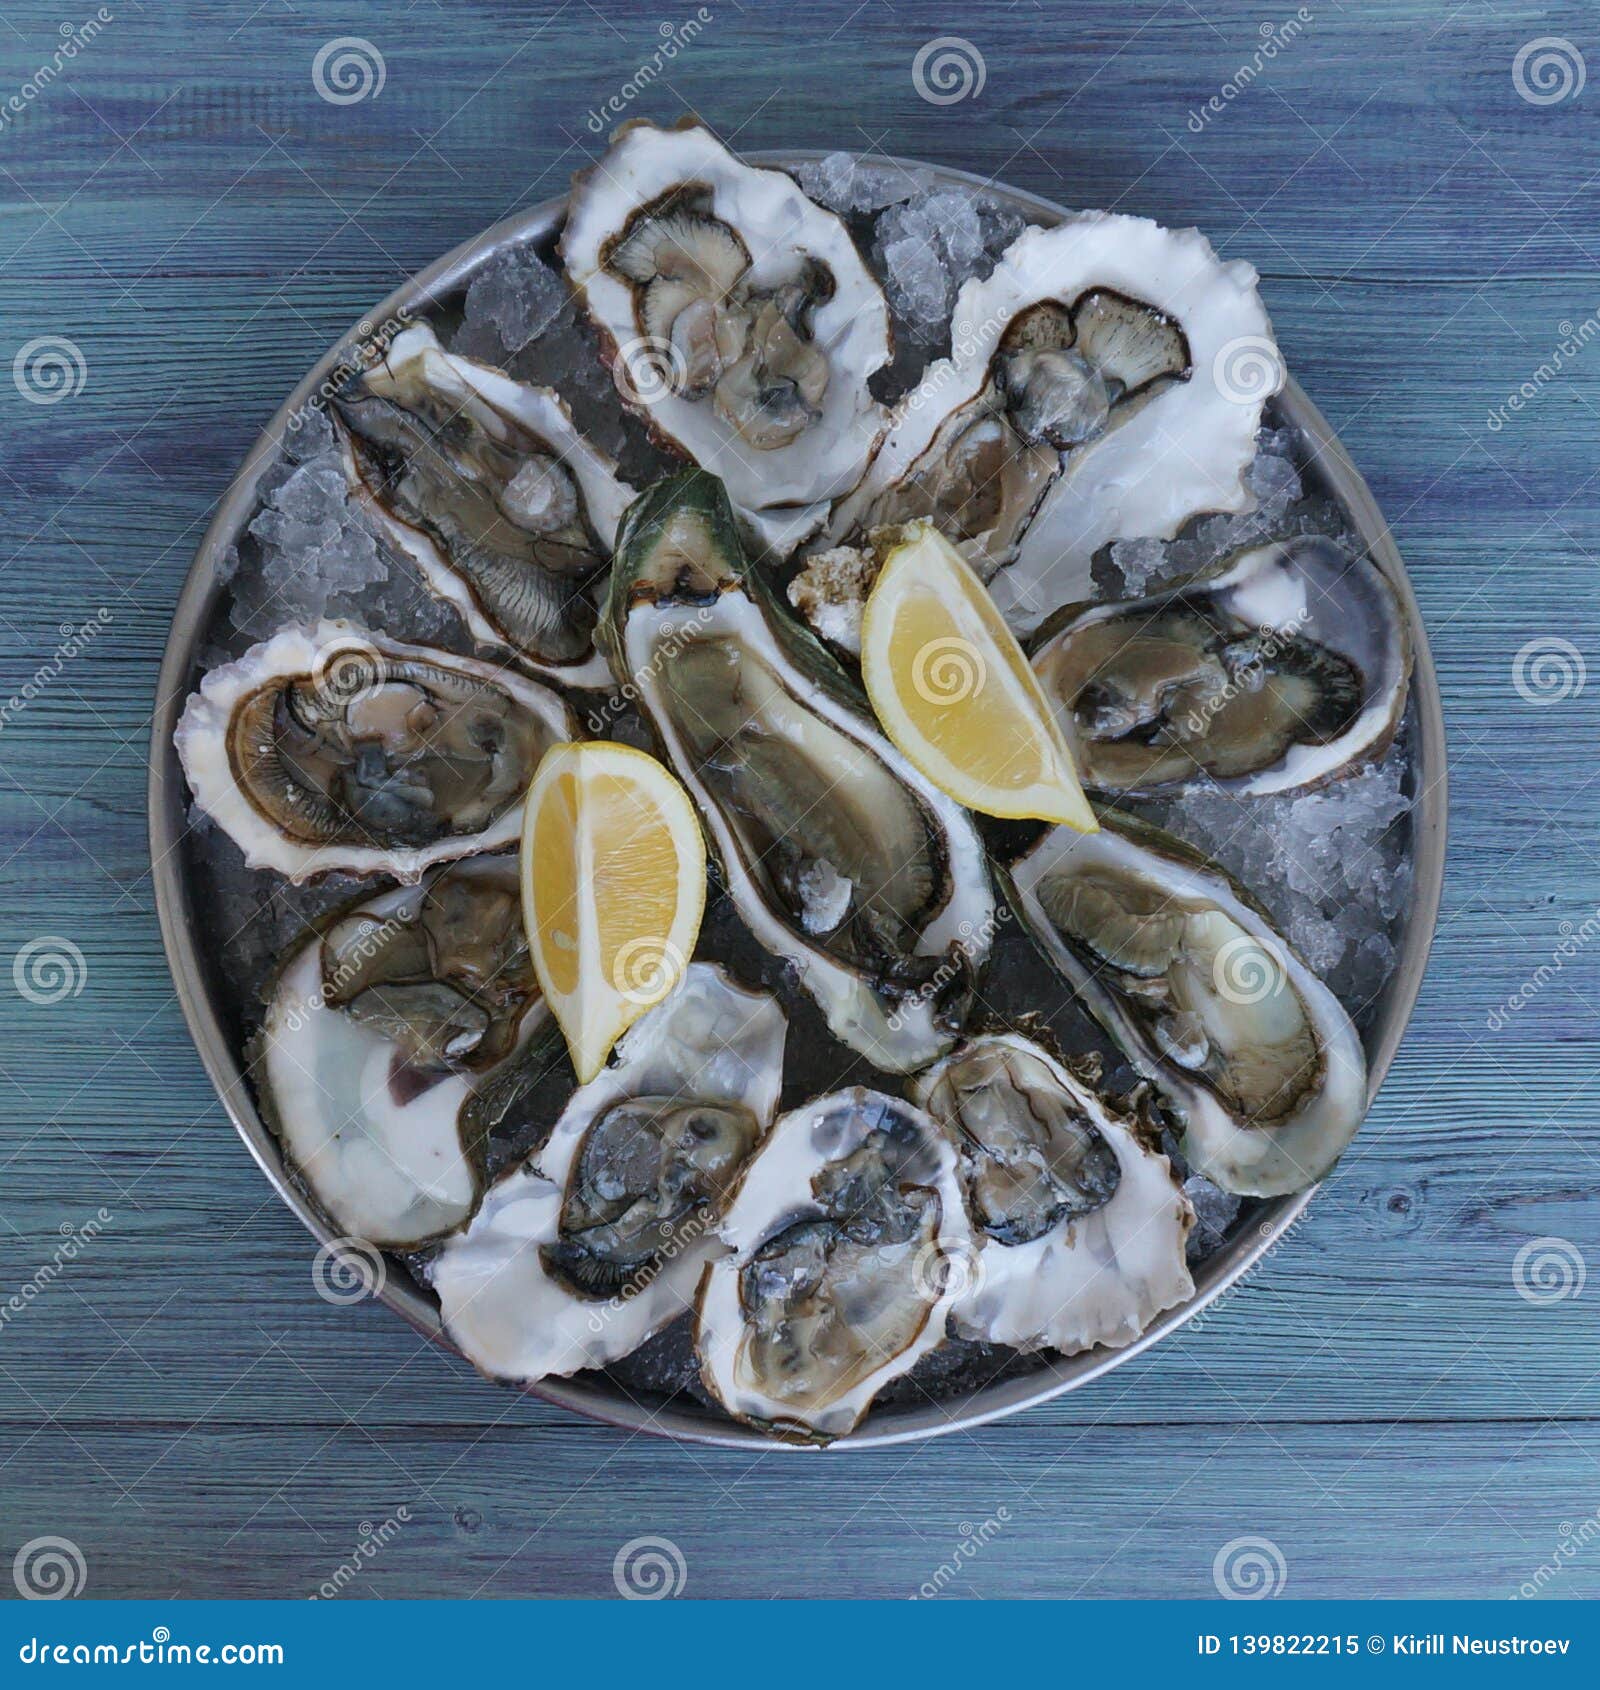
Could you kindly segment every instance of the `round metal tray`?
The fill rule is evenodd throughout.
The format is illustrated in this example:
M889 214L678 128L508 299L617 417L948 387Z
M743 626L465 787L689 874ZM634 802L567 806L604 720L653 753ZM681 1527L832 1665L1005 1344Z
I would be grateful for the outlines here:
M176 608L160 676L151 740L148 796L154 886L162 934L179 999L203 1063L240 1135L281 1198L321 1243L336 1236L287 1176L276 1141L260 1118L243 1073L243 1054L228 1034L205 954L206 935L197 922L195 892L186 879L183 846L189 795L171 740L184 700L200 679L198 656L225 596L217 562L253 514L256 483L294 414L361 340L354 328L308 373L286 400L228 489L201 543ZM1322 491L1337 501L1395 588L1409 625L1415 655L1410 713L1415 795L1411 816L1414 887L1393 972L1365 1037L1370 1067L1369 1104L1395 1054L1419 991L1436 922L1445 859L1446 769L1443 721L1432 658L1402 561L1367 485L1314 405L1291 378L1277 402L1278 415L1311 442ZM1163 1315L1132 1346L1046 1361L1038 1370L934 1403L898 1405L870 1415L861 1430L829 1447L836 1450L881 1446L979 1425L1081 1386L1160 1340L1244 1275L1304 1209L1315 1190L1263 1204L1240 1231L1198 1267L1192 1301ZM641 1404L600 1377L543 1381L534 1392L550 1402L621 1427L716 1445L773 1448L775 1441L692 1403ZM367 329L403 309L417 315L458 295L479 268L505 246L550 237L565 212L559 197L506 219L428 267L368 313ZM423 1334L445 1344L433 1295L398 1273L389 1275L382 1299ZM983 189L1039 224L1052 225L1067 215L1061 207L1031 194L999 188L967 173L904 162L936 179ZM815 151L749 154L754 162L791 167L824 156Z

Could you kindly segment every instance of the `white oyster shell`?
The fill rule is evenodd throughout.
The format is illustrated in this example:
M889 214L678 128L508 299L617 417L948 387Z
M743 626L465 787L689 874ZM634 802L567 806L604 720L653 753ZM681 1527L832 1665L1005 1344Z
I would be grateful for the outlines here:
M481 1159L463 1137L462 1112L482 1083L521 1053L550 1021L543 999L533 989L518 1025L515 1048L493 1068L441 1072L421 1090L392 1084L397 1046L393 1039L329 1001L321 955L321 926L292 953L278 976L263 1023L260 1051L269 1114L289 1161L342 1233L385 1248L413 1248L460 1226L475 1209L481 1185ZM417 885L390 890L348 912L374 922L373 946L382 946L390 924L410 920L426 889ZM517 861L502 857L451 866L447 875L490 880L515 901L518 885Z
M1358 1131L1367 1103L1367 1067L1360 1038L1343 1006L1222 872L1153 829L1102 808L1100 832L1085 836L1057 826L1010 869L1014 903L1036 942L1117 1042L1139 1072L1158 1086L1184 1120L1183 1152L1193 1172L1240 1196L1278 1196L1300 1191L1326 1175ZM1049 914L1050 880L1057 875L1091 885L1101 916L1117 922L1113 946L1145 946L1171 953L1193 1008L1163 1020L1181 1007L1161 980L1125 980L1106 958L1065 937ZM1263 1093L1277 1106L1272 1112L1234 1105L1203 1069L1206 1053L1214 1052L1241 1095ZM1266 1088L1291 1060L1296 1089L1278 1103L1285 1081ZM1313 1066L1303 1071L1296 1054L1308 1050Z
M973 558L980 567L1002 565L989 585L1014 629L1027 633L1062 603L1093 596L1090 565L1096 551L1110 540L1170 536L1199 511L1245 511L1254 501L1243 477L1252 459L1262 406L1280 386L1284 375L1252 266L1242 261L1223 263L1199 230L1169 230L1145 218L1085 211L1050 229L1030 227L1007 250L988 277L967 282L955 303L951 357L934 363L897 408L895 421L862 484L836 510L827 530L831 541L844 541L874 526L874 505L915 470L952 414L983 399L1000 341L1017 315L1042 301L1070 305L1088 291L1109 290L1153 309L1180 328L1188 344L1190 375L1153 392L1102 432L1061 454L1061 469L1018 539L997 558Z
M1065 1219L1035 1239L1009 1245L986 1233L974 1217L975 1266L950 1324L959 1335L1029 1349L1046 1345L1069 1355L1099 1346L1122 1347L1134 1341L1161 1312L1187 1300L1194 1291L1184 1252L1194 1213L1165 1156L1142 1145L1122 1118L1037 1043L1006 1033L973 1040L920 1076L911 1088L914 1099L958 1138L950 1078L979 1051L1012 1050L1048 1074L1070 1107L1088 1118L1117 1159L1121 1177L1109 1200L1089 1214ZM970 1149L963 1146L963 1168L969 1165Z
M578 737L578 720L559 694L511 669L379 636L346 621L328 620L309 627L291 626L247 650L241 657L208 673L186 705L173 739L196 804L227 832L244 853L248 867L274 870L297 882L335 871L359 874L386 874L415 883L432 864L503 847L520 837L522 812L520 800L507 802L489 824L474 832L451 832L424 845L311 843L289 836L257 805L241 782L230 753L230 731L235 712L271 683L320 677L336 697L342 665L376 657L435 665L472 684L492 688L541 727L548 743Z
M500 413L542 441L571 473L589 523L608 554L613 549L619 520L637 491L617 476L615 462L581 435L566 401L554 390L517 381L501 370L443 349L431 327L418 322L398 334L362 380L367 391L379 397L398 397L409 384L425 387L461 411ZM432 594L456 608L474 639L484 646L510 651L530 672L577 687L602 687L610 677L604 661L594 650L575 663L554 663L522 649L489 616L479 598L429 535L396 516L373 497L358 471L346 431L340 429L342 458L353 496L371 520L417 567Z
M575 181L560 250L570 278L598 327L615 348L622 394L655 430L723 480L740 517L769 549L785 553L824 521L828 503L857 484L886 426L886 415L867 389L868 378L891 357L887 304L841 219L808 199L789 174L743 164L702 126L665 130L642 124L623 131L603 158ZM833 283L832 295L814 307L810 342L826 358L829 376L817 420L788 444L757 450L718 416L710 401L685 398L663 367L665 347L645 334L631 281L605 267L609 248L638 212L684 186L707 192L710 214L738 233L750 256L739 286L765 292L795 280L808 261L824 265Z
M730 1252L712 1262L703 1279L697 1306L696 1341L705 1385L732 1415L795 1439L825 1442L851 1431L886 1385L906 1373L945 1339L947 1319L959 1296L972 1243L954 1147L941 1128L926 1114L901 1100L859 1087L818 1098L781 1117L752 1163L719 1231ZM882 1244L867 1252L851 1285L840 1288L829 1312L840 1314L847 1300L889 1320L920 1314L910 1338L891 1350L865 1339L879 1353L875 1362L820 1399L802 1397L797 1375L769 1382L751 1357L751 1326L741 1293L741 1274L759 1250L793 1226L824 1214L813 1195L813 1180L857 1149L873 1132L891 1122L915 1158L904 1165L902 1183L934 1192L938 1209L926 1239ZM790 1336L802 1364L811 1320L796 1320Z
M612 1105L637 1097L675 1097L694 1102L744 1104L764 1131L771 1125L778 1099L787 1026L783 1011L770 995L736 986L711 964L694 963L673 995L649 1012L620 1040L612 1065L572 1095L543 1149L493 1183L469 1229L447 1243L430 1270L448 1333L469 1360L490 1377L526 1382L566 1375L621 1358L691 1306L703 1266L722 1247L714 1230L684 1228L683 1248L632 1296L588 1300L578 1296L545 1271L539 1249L555 1240L567 1185L589 1129Z

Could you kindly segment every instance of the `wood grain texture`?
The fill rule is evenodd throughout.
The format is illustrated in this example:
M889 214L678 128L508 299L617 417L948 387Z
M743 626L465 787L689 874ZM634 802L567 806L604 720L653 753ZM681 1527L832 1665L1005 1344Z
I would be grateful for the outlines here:
M1325 9L1197 134L1188 120L1256 50L1265 13L1239 2L1033 6L970 0L954 16L881 0L726 6L630 111L663 117L694 107L745 146L873 146L987 173L1075 205L1110 205L1205 229L1226 254L1255 261L1289 362L1369 478L1408 561L1438 661L1452 743L1452 870L1431 973L1406 1043L1360 1141L1296 1234L1200 1325L1089 1388L1011 1422L927 1444L840 1459L707 1452L614 1433L480 1383L380 1308L331 1309L312 1294L308 1246L227 1125L187 1040L158 949L144 840L144 737L169 614L209 511L258 430L313 358L407 274L512 210L557 192L597 145L586 118L647 60L674 14L612 4L132 3L0 132L0 363L39 336L68 336L88 365L81 393L38 406L0 378L0 696L33 695L0 717L0 1287L37 1294L0 1328L0 1555L47 1531L83 1545L93 1594L299 1594L329 1577L371 1523L412 1516L356 1586L360 1594L609 1594L616 1549L647 1533L682 1547L692 1596L911 1593L947 1558L966 1524L1010 1515L952 1595L1206 1595L1217 1551L1243 1535L1275 1541L1295 1595L1509 1595L1600 1502L1597 1290L1539 1307L1516 1294L1512 1259L1534 1238L1565 1239L1600 1270L1600 948L1580 940L1600 901L1600 682L1538 707L1513 688L1518 653L1552 638L1599 662L1600 350L1591 345L1497 428L1488 418L1600 304L1600 89L1541 106L1518 95L1511 65L1530 38L1564 36L1600 66L1586 8L1351 0ZM960 33L984 56L982 93L943 108L918 97L911 61L935 34ZM342 107L316 96L312 57L335 35L367 37L386 62L381 95ZM44 1007L13 990L11 961L37 937L71 939L87 963L80 994ZM27 0L0 19L0 101L51 57L63 14ZM1600 1554L1590 1551L1551 1590L1600 1596ZM62 626L109 615L83 654L58 665ZM105 1209L104 1231L46 1280L65 1236Z

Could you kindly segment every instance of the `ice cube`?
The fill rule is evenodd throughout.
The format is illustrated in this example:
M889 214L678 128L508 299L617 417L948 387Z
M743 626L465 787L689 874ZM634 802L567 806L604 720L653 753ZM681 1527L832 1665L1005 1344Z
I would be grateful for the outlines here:
M470 284L466 296L462 329L470 337L481 343L485 327L491 327L507 354L521 351L555 321L569 301L565 282L527 247L517 247L498 254L487 263Z

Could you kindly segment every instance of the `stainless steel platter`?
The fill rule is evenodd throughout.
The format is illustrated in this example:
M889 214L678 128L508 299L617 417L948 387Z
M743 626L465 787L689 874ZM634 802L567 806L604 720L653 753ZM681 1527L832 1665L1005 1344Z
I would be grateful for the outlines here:
M198 914L198 865L186 846L190 798L171 741L179 713L200 675L200 658L227 606L218 564L254 514L257 482L290 421L372 328L403 311L416 316L457 299L478 270L504 247L550 238L562 220L566 202L558 197L512 216L445 256L392 293L310 370L274 417L220 503L194 560L176 608L160 676L151 740L148 788L154 887L165 947L183 1010L202 1061L245 1144L283 1200L321 1243L334 1235L286 1173L276 1140L264 1125L244 1073L244 1056L223 1007L215 950ZM1413 892L1399 939L1396 966L1365 1032L1372 1097L1383 1080L1415 1004L1436 922L1445 860L1445 743L1437 682L1423 626L1399 555L1367 485L1314 405L1291 378L1274 406L1274 420L1298 430L1312 451L1306 477L1339 506L1393 584L1408 622L1415 658L1408 718L1414 802L1410 814ZM897 1404L874 1411L861 1430L831 1446L835 1450L879 1446L975 1426L1077 1388L1159 1341L1243 1276L1305 1208L1315 1191L1261 1203L1220 1249L1196 1267L1194 1299L1163 1315L1129 1348L1041 1361L1036 1370L935 1402ZM596 1375L541 1383L536 1393L559 1406L623 1427L716 1445L773 1448L773 1440L688 1401L646 1402ZM396 1266L380 1295L422 1334L444 1343L434 1296ZM981 188L1038 224L1053 225L1066 213L1042 198L907 161L938 180ZM793 167L821 153L752 153L753 162Z

